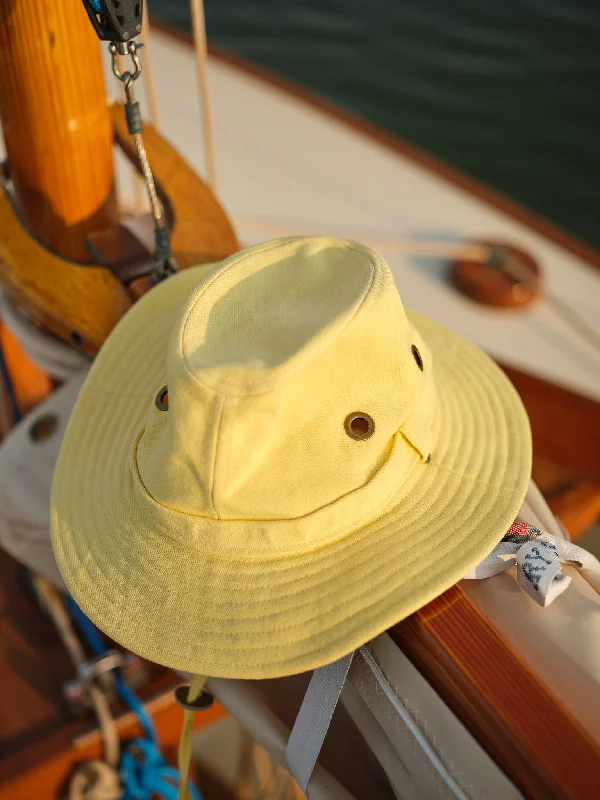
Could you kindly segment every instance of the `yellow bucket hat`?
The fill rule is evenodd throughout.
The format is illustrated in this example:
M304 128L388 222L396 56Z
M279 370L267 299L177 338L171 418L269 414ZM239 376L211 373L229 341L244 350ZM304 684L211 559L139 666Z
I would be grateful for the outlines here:
M321 237L278 240L246 250L219 264L188 269L159 284L129 311L106 341L84 384L68 425L54 477L51 502L51 530L56 559L66 585L83 611L110 637L141 656L174 669L218 677L269 678L317 668L347 654L442 593L482 561L505 534L522 503L530 477L531 445L527 416L512 385L489 357L454 333L422 315L404 310L387 263L370 249L354 243Z

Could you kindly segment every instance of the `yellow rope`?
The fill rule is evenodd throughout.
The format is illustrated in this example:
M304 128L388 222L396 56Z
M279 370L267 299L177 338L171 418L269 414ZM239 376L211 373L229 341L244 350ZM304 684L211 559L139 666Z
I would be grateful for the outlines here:
M180 740L178 761L179 765L180 779L180 784L178 796L178 800L191 800L188 784L192 752L192 738L194 711L186 709L184 711L184 724ZM195 675L190 686L186 700L190 704L194 702L200 695L207 680L207 676Z
M217 192L217 181L212 118L212 109L209 89L208 72L208 59L204 7L203 0L190 0L194 37L196 61L199 83L204 138L205 160L208 182L213 191Z

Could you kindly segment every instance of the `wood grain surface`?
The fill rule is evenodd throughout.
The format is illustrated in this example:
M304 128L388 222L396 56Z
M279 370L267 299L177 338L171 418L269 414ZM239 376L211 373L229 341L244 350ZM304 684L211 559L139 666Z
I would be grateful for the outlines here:
M531 425L535 456L558 465L573 478L600 485L600 403L592 399L501 363L500 365L517 390L527 410Z
M24 220L38 238L54 251L79 262L90 261L84 241L88 232L115 223L117 215L113 161L113 136L108 112L99 44L80 0L0 0L0 114L11 176Z
M207 184L200 178L173 146L166 141L152 124L144 123L144 141L157 186L157 190L164 204L172 226L172 248L174 257L180 268L221 260L239 249L239 243L229 219ZM111 109L111 115L118 143L131 162L139 166L133 139L127 132L123 108L120 104L114 104Z
M390 630L391 636L504 771L527 797L536 800L585 800L596 796L600 772L600 743L592 740L529 667L521 655L514 651L498 631L475 606L459 586L455 586L428 605ZM590 697L590 703L600 703L600 690L596 697Z
M26 310L53 333L91 355L96 353L112 329L133 301L124 285L107 269L73 262L56 255L34 238L23 226L14 204L7 193L0 190L0 278L16 304ZM146 124L144 137L149 159L154 171L158 190L172 224L172 241L173 255L181 268L220 260L240 248L229 219L209 188L172 146L161 137L153 126ZM127 134L122 106L116 105L110 111L117 141L134 164L137 158L132 138Z
M132 303L126 288L108 269L71 262L49 250L25 229L8 195L0 189L0 279L17 307L24 309L52 333L92 355L96 353L112 329Z

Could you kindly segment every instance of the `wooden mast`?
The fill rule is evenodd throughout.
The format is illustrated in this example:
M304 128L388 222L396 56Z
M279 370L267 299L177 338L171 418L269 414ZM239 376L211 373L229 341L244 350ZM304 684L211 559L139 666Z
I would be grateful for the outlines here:
M81 262L90 262L84 239L90 233L117 223L117 206L114 177L112 128L108 110L98 41L80 0L0 0L0 113L10 171L22 217L36 238L60 255Z

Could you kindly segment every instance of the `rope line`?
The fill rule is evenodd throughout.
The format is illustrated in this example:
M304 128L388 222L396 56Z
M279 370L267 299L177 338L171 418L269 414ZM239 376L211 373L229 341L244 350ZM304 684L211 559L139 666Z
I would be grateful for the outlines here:
M51 582L44 577L34 574L33 579L36 590L43 601L51 617L67 651L77 671L86 663L86 654L74 631L68 614L57 590ZM89 696L98 720L104 744L104 759L109 766L116 767L119 762L120 743L117 729L106 696L99 686L92 683L88 686Z
M190 0L197 71L198 75L204 141L205 161L209 187L215 192L217 191L217 181L213 126L213 117L208 75L208 59L204 5L203 0Z

